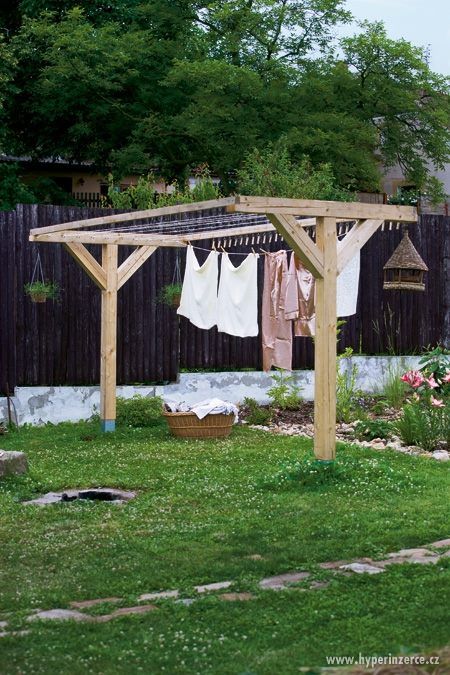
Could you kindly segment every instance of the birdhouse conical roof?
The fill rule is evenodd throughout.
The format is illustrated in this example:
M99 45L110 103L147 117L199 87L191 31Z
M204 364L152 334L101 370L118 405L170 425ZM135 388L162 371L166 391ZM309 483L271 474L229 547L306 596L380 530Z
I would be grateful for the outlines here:
M425 271L429 271L427 266L412 243L410 239L407 231L404 232L403 238L391 257L384 266L384 269L413 269Z

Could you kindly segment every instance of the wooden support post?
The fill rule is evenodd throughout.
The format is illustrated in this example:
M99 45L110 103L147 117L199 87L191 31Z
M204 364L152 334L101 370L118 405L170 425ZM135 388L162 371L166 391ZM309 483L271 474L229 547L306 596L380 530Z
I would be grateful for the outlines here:
M316 228L316 244L323 254L323 278L316 278L316 314L315 349L315 386L314 409L314 452L317 459L323 461L331 461L335 459L336 445L336 333L337 318L336 314L337 250L336 219L331 217L318 217Z
M111 244L102 245L102 266L106 275L106 290L102 291L101 298L101 372L100 377L101 403L100 412L102 431L115 431L116 409L116 353L117 331L117 301L118 279L118 246Z

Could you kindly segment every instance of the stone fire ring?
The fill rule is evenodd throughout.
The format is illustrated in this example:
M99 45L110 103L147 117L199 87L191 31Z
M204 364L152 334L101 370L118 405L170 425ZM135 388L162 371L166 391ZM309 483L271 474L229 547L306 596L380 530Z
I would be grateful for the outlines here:
M43 506L56 503L68 503L81 500L111 502L113 504L123 504L135 498L136 492L127 491L111 488L85 488L87 489L67 490L60 492L49 492L38 498L23 502L26 505L41 505Z

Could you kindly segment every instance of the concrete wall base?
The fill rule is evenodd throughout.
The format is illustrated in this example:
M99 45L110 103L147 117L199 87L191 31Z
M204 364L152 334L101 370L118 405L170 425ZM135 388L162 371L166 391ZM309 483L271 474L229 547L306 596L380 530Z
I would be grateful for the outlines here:
M246 397L254 398L260 403L269 403L267 391L274 383L270 374L258 371L221 372L181 373L178 382L162 386L117 386L117 395L128 398L134 395L171 397L192 404L208 398L216 397L239 404ZM85 420L100 410L100 392L98 386L66 386L56 387L40 386L38 387L17 387L12 401L17 421L20 425L25 423L38 424ZM405 370L418 368L419 357L407 356L354 356L348 359L341 359L341 370L350 370L354 364L357 368L357 387L367 393L381 393L384 383L391 373L402 374ZM313 400L314 392L314 371L298 370L293 372L295 382L301 389L302 396L308 400ZM6 398L0 398L0 421L8 418Z

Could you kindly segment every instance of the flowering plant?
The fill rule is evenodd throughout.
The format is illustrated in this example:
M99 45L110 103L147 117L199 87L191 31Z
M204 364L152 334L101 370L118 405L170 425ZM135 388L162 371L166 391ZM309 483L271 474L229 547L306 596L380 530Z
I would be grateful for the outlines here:
M408 400L397 426L397 431L408 444L418 445L427 450L432 450L440 440L445 440L450 447L450 359L447 351L440 347L433 350L424 355L420 362L421 370L410 370L403 374L400 379L410 387L412 395Z

